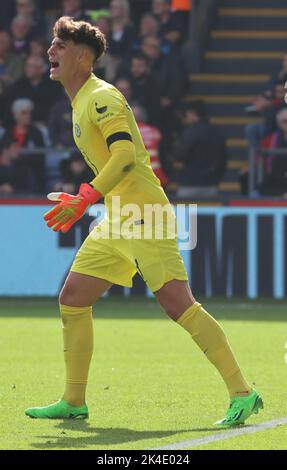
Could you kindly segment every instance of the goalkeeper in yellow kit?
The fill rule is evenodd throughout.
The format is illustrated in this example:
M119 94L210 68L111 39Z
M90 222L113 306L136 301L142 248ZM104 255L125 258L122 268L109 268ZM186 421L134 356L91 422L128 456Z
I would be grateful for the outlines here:
M130 107L121 94L115 87L96 77L92 72L94 63L106 50L106 39L99 29L86 22L74 22L70 17L61 17L54 26L54 38L48 51L51 66L50 78L61 82L69 96L73 110L73 130L75 142L87 163L95 173L95 178L90 182L83 182L77 195L53 193L47 197L58 202L45 216L48 227L65 233L85 212L88 207L104 197L108 215L102 223L95 227L83 244L76 256L59 298L63 326L66 381L63 397L57 402L47 406L26 409L25 414L33 418L52 419L79 419L88 417L88 410L85 399L88 372L93 349L92 305L114 284L131 287L134 274L139 272L169 317L187 330L207 358L216 367L226 384L232 402L224 418L216 423L228 426L242 423L253 413L263 406L262 399L245 380L224 333L219 325L193 297L183 262L178 250L176 233L171 238L167 222L163 224L162 237L150 236L144 237L148 222L145 210L149 205L165 208L170 218L174 217L170 204L151 168L149 158ZM137 207L136 217L130 222L126 208L131 204ZM137 236L129 236L131 230L121 231L127 220ZM113 209L113 198L120 202Z

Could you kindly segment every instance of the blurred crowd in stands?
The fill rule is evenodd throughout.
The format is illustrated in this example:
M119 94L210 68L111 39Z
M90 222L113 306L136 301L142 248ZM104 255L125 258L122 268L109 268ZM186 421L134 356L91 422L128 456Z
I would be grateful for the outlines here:
M97 63L95 71L97 76L114 84L124 95L133 109L146 146L150 154L152 167L166 189L171 191L176 187L183 198L195 193L189 189L193 184L208 189L213 193L223 175L225 156L223 139L208 122L203 104L199 102L184 106L183 98L188 92L188 58L184 56L184 45L189 35L189 17L193 0L139 0L135 2L126 0L38 0L1 0L0 5L0 195L29 194L43 194L51 190L62 190L74 193L82 182L92 178L91 172L75 149L72 134L71 105L61 85L49 79L49 64L47 58L47 49L52 37L52 30L55 20L62 15L70 16L77 20L89 20L106 34L108 42L108 53ZM219 160L218 165L214 154L209 159L204 157L212 147L218 147ZM193 181L189 180L188 174L193 174Z
M218 128L210 124L204 102L186 99L189 94L189 58L185 46L189 38L192 0L0 0L0 195L12 196L16 194L43 194L52 190L62 190L73 193L77 192L80 183L93 177L75 147L72 134L72 119L70 102L61 85L50 80L47 50L52 37L52 29L55 21L62 15L70 16L77 20L86 20L97 26L107 35L108 51L96 65L95 72L98 77L112 83L123 93L134 112L146 146L150 154L153 169L166 190L180 198L209 197L216 196L226 168L227 159L224 138ZM287 76L287 54L279 73L271 79L267 91L256 98L246 111L262 116L262 122L246 126L246 136L252 149L257 149L260 145L273 149L287 147L287 112L284 101L284 87ZM258 190L263 194L274 193L274 184L280 194L280 184L286 185L281 176L287 173L283 157L269 154L264 163L268 177ZM242 193L246 194L247 174L241 173Z
M249 151L254 152L255 156L255 162L259 163L261 167L261 174L255 187L255 194L276 196L287 195L287 105L285 100L287 77L287 55L284 55L280 70L271 76L265 91L260 95L254 97L253 102L245 109L248 114L261 117L261 121L247 125L245 129L245 136L248 141ZM242 188L242 193L247 195L247 172L244 171L241 176Z

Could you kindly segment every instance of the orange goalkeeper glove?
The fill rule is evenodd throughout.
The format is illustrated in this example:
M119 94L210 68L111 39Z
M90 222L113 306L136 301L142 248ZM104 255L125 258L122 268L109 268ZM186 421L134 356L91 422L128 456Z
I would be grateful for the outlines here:
M79 192L76 196L65 193L56 192L48 194L48 199L50 200L59 202L55 207L45 214L44 219L47 223L47 226L51 228L56 232L60 231L65 233L72 227L74 223L82 217L89 205L95 204L98 200L102 198L102 194L95 190L92 186L87 183L83 183L80 187Z

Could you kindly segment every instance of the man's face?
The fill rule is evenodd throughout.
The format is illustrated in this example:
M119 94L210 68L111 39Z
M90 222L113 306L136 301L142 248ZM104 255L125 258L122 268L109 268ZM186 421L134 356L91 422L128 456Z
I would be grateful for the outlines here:
M158 21L152 16L150 15L146 15L141 19L140 24L140 32L142 35L151 34L157 34L159 30L159 25Z
M55 37L52 42L50 47L47 52L51 66L50 71L50 79L60 81L62 82L69 78L74 74L77 69L77 63L78 49L76 45L70 40L64 41L57 37Z
M184 125L188 125L196 123L198 121L198 117L197 117L196 113L191 110L186 110L184 114L183 115L182 121Z
M133 76L133 77L138 78L145 76L147 72L147 64L145 60L134 58L132 61L131 68L131 72Z
M153 0L152 7L153 14L160 15L170 9L169 2L165 0Z
M24 40L26 37L29 31L29 25L27 21L21 18L18 19L12 23L11 30L12 34L14 39L19 40Z
M42 59L35 57L30 57L29 59L28 57L25 67L25 75L28 79L32 79L41 78L44 73L44 69L42 61Z
M22 110L15 113L15 120L18 125L20 125L25 126L25 127L30 125L32 121L32 108L28 107L27 108L23 108Z
M144 39L142 46L142 50L145 55L151 60L155 60L159 58L160 56L160 41L156 38L150 37L148 37Z
M32 14L33 13L34 7L33 2L30 0L17 0L16 3L17 12L19 15L28 16Z
M112 0L109 6L110 15L113 20L123 18L124 14L123 6L121 0Z
M100 30L102 32L107 36L108 36L111 30L110 24L108 18L104 17L99 17L95 22L95 26L97 26Z

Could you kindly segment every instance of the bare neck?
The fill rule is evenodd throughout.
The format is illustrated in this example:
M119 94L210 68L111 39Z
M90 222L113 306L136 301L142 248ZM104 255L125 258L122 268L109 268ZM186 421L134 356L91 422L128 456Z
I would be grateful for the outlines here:
M91 74L91 70L90 72L83 73L80 75L76 74L72 76L67 80L63 82L62 83L69 98L71 103L78 92L89 78Z

